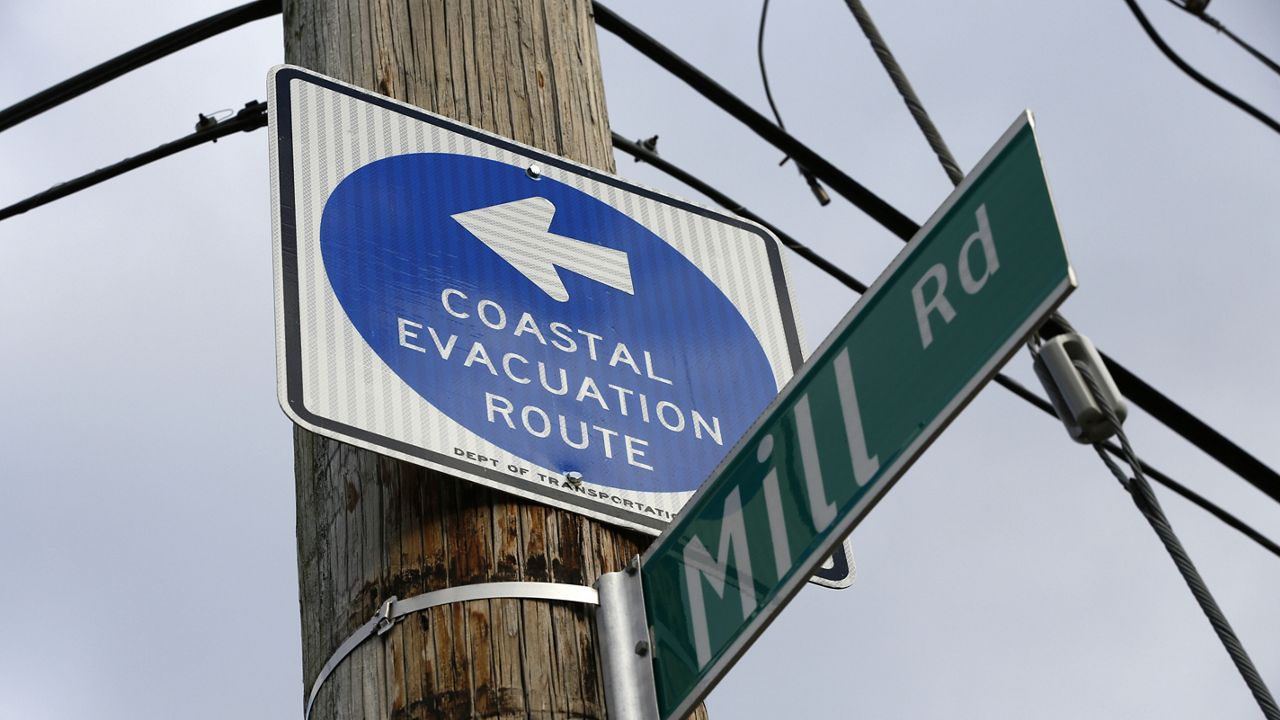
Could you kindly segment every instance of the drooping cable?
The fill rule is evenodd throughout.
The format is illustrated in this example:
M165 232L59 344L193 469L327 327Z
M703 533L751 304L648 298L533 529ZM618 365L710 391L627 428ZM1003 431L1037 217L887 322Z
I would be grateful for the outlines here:
M964 176L951 152L917 96L905 73L888 47L869 14L860 0L845 0L848 6L916 122L949 178L954 185L959 185Z
M185 150L235 133L251 131L267 125L266 104L260 101L252 101L233 116L219 122L209 124L184 137L58 185L19 202L0 209L0 221L54 201L90 187L134 169Z
M867 285L834 264L807 246L701 179L662 157L645 144L633 141L615 132L611 135L613 146L639 160L651 165L673 178L707 197L730 212L766 227L787 247L852 290L860 294L866 291ZM1143 462L1141 466L1146 474L1246 536L1280 558L1280 546L1234 516L1157 469ZM995 382L1050 416L1058 417L1051 404L1015 380L1002 373L996 375ZM1118 456L1122 449L1107 441L1102 446L1109 452Z
M671 50L597 1L593 5L598 26L614 35L668 71L752 130L776 148L803 162L834 190L902 240L907 242L918 231L919 225L752 108ZM1190 413L1165 416L1164 411L1177 405L1108 356L1102 355L1124 395L1172 430L1280 502L1280 475L1237 445L1216 432L1210 437L1204 431L1208 426L1199 421L1187 422Z
M153 61L237 27L281 12L281 0L256 0L190 24L104 62L8 107L0 111L0 131L5 130Z
M769 4L769 0L763 0L760 19L758 25L757 48L757 56L763 88L765 92L767 101L779 127L785 129L785 126L771 91L764 51L764 45L765 31Z
M1257 544L1280 558L1280 545L1266 537L1250 526L1191 490L1162 472L1139 459L1140 466L1145 474L1209 513L1224 523L1252 540ZM1103 448L1114 457L1121 457L1122 449L1109 441L1102 444Z
M855 292L862 293L868 289L866 285L796 239L743 206L714 187L664 159L644 144L632 141L615 132L611 134L613 146L658 169L709 198L730 212L755 222L767 228L787 247Z
M757 56L762 82L768 103L779 127L785 130L785 125L771 92L764 52L764 44L765 30L769 4L770 0L763 0L757 40ZM796 166L812 192L821 205L825 206L830 203L830 197L814 175L797 161ZM785 156L779 164L785 164L791 157Z
M1144 31L1161 52L1176 66L1190 77L1203 86L1261 122L1275 132L1280 133L1280 122L1271 117L1208 78L1193 68L1174 52L1155 29L1141 9L1134 0L1124 0Z
M1098 379L1086 363L1076 361L1074 365L1120 441L1122 456L1131 469L1132 477L1128 476L1099 443L1095 445L1096 452L1130 495L1169 553L1182 576L1250 690L1267 720L1280 720L1280 710L1245 649L1224 615L1171 526L1143 473L1142 464L1131 446L1114 409L1109 403Z
M835 191L904 241L909 240L919 228L918 224L785 131L696 68L600 3L592 2L597 25L615 35L685 82L698 92L714 102L771 144L806 167Z
M1167 0L1170 4L1199 19L1220 33L1225 35L1239 46L1274 72L1280 75L1280 65L1275 61L1235 34L1219 21L1204 10L1206 2L1193 7L1184 1L1174 0Z

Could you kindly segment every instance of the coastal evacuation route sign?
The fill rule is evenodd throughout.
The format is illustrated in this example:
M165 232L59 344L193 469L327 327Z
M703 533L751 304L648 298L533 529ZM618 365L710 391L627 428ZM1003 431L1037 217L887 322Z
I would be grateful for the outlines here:
M803 357L779 242L753 223L649 190L575 163L296 67L273 68L268 81L272 180L278 376L281 407L295 422L313 432L613 523L657 534L664 528L791 376Z

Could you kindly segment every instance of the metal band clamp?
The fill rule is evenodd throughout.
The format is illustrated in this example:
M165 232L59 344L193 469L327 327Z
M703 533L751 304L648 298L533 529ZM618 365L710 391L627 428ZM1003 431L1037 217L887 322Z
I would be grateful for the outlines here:
M459 602L488 599L532 599L570 602L598 606L598 594L594 588L569 584L538 582L494 582L459 586L425 593L403 600L393 596L383 602L370 620L359 627L339 645L321 669L311 688L303 718L308 720L319 689L341 662L373 635L382 636L407 615L434 607Z

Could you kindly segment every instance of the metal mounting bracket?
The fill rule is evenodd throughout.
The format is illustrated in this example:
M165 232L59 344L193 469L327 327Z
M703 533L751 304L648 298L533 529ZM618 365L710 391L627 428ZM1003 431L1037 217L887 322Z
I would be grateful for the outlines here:
M630 562L625 571L602 574L595 585L599 593L599 606L596 612L597 637L600 651L608 717L612 720L659 720L653 665L653 651L646 622L638 555Z
M599 596L596 589L578 585L537 582L495 582L465 585L429 592L403 600L393 596L382 603L371 619L358 628L338 646L320 671L312 686L307 702L304 718L308 720L319 689L341 662L370 637L384 635L406 615L442 605L476 600L509 598L514 599L535 599L597 605Z
M1073 440L1080 443L1093 444L1104 441L1119 430L1104 408L1111 408L1117 423L1123 423L1127 414L1126 405L1101 356L1087 337L1078 333L1070 332L1053 337L1040 343L1033 342L1034 368L1054 407ZM1102 395L1100 401L1077 367L1078 362L1084 364L1096 380L1096 391Z

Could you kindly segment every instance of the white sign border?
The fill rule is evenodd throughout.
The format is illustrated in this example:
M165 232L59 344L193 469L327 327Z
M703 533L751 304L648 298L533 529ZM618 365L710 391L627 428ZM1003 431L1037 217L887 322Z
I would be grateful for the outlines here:
M696 707L796 595L817 568L860 522L969 403L981 389L1018 350L1027 338L1066 298L1077 285L1075 273L1067 254L1067 276L1019 328L992 356L960 391L883 472L880 481L860 498L844 516L838 518L825 546L813 552L809 567L792 573L769 603L764 605L729 644L666 720L685 717ZM1024 110L993 146L917 232L842 320L811 355L810 359L821 358L880 291L895 270L913 256L923 241L1024 127L1036 127L1031 110ZM788 383L739 440L710 477L719 477L764 424L772 420L778 406L787 402L793 388L806 380L816 366L807 363ZM712 491L712 484L705 482L684 506L690 508L703 494ZM641 575L645 564L658 550L660 541L654 541L641 557ZM1045 176L1051 209L1053 205L1052 189ZM1040 154L1038 141L1033 134L1037 158ZM677 516L669 526L673 529L680 520Z
M466 461L449 454L423 448L315 414L305 406L302 379L296 188L293 169L291 81L305 81L528 158L533 161L731 225L760 237L767 254L792 373L803 363L803 352L780 241L769 230L753 222L651 189L595 169L340 81L296 66L278 65L268 75L268 106L271 176L278 396L281 408L295 423L317 434L496 489L610 523L658 536L669 521Z

